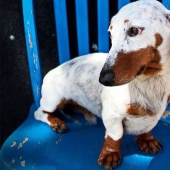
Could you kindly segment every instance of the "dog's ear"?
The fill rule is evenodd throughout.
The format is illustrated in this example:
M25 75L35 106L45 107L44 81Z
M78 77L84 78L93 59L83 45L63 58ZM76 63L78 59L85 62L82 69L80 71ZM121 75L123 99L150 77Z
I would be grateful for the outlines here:
M108 29L108 30L110 33L113 27L113 25L111 23Z
M113 21L115 17L114 15L111 19L110 25L109 26L108 30L110 33L113 28Z

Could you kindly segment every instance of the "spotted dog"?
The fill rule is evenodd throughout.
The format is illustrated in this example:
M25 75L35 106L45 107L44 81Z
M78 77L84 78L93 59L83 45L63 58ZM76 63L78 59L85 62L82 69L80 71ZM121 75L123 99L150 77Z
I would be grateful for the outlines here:
M54 131L59 132L64 132L67 128L64 122L52 114L57 109L61 109L68 105L72 105L77 110L85 115L86 119L93 123L96 121L95 116L100 117L103 121L106 130L104 142L101 152L98 159L98 164L104 166L105 169L115 168L120 164L121 156L120 150L122 137L124 133L132 134L136 135L137 142L141 150L148 153L158 153L162 148L161 143L153 136L151 131L163 114L170 98L170 11L165 8L160 2L153 0L141 0L129 4L125 6L112 18L109 30L111 37L112 46L108 54L102 53L95 53L76 58L65 63L52 70L45 76L42 87L42 97L40 102L40 106L35 113L35 118L49 124Z

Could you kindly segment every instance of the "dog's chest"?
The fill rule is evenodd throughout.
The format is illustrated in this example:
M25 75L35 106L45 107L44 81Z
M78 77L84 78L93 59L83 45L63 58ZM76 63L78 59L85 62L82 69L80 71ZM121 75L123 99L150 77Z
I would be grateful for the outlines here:
M141 106L142 108L151 110L154 114L157 114L160 110L164 101L164 98L167 97L167 93L169 90L168 84L169 84L166 79L160 76L157 76L157 77L145 79L134 79L129 85L130 97L130 101L132 104L136 104Z
M130 83L130 93L131 97L130 101L132 104L136 104L143 108L143 109L150 110L152 114L150 116L149 114L144 116L137 116L127 115L127 117L123 120L124 128L126 133L135 134L141 134L149 131L155 126L165 110L165 109L167 105L168 92L170 91L170 86L168 77L164 78L158 76L158 77L153 78L151 79L147 79L143 81L138 80L134 80L134 81Z

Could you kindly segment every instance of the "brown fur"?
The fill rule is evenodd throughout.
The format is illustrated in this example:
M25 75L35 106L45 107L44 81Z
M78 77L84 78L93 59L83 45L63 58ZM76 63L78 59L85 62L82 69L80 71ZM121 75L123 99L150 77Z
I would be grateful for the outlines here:
M155 55L159 53L157 52L156 54L156 51L153 47L149 46L147 48L141 49L137 51L129 52L130 53L119 52L116 60L114 65L112 69L115 74L115 85L119 85L127 83L137 76L145 71L147 74L146 68L149 62L150 63L155 57ZM143 67L143 71L139 69ZM156 72L156 69L155 70Z
M51 113L44 111L43 112L43 113L48 115L47 118L50 123L50 127L56 132L60 133L65 132L67 128L65 122L64 122L58 118L56 117Z
M115 84L113 85L119 85L127 83L137 76L143 73L143 74L151 76L154 75L158 74L162 67L160 63L161 58L159 53L157 49L151 46L148 46L148 47L140 49L140 50L126 53L122 52L119 52L117 58L113 67L112 68L113 71L115 75ZM158 33L154 35L156 40L155 45L158 46L162 43L163 40L161 36Z
M144 73L146 75L153 75L157 73L157 72L163 68L160 67L162 67L160 63L161 58L158 51L156 49L155 51L155 57L153 59L148 65ZM161 45L163 41L163 39L161 35L157 33L155 35L156 42L155 45L157 47Z
M84 115L86 119L89 123L94 124L96 123L93 118L95 117L93 113L92 113L88 110L85 108L81 106L76 102L70 99L71 100L62 99L64 100L60 100L62 101L57 105L56 110L58 110L62 109L66 107L70 108ZM52 127L53 126L55 125L53 124L60 123L59 120L61 121L61 120L57 118L57 120L55 116L50 113L46 111L42 111L47 114L48 114L48 119L50 122Z
M139 148L144 152L149 153L154 153L152 154L157 153L160 151L161 151L162 147L161 143L155 138L153 136L151 132L149 132L144 134L138 135L136 137L138 144Z
M113 27L114 26L110 25L108 31L111 31Z
M170 96L169 94L167 103L170 102Z
M125 22L123 23L126 23L130 21L127 19L123 21Z
M103 165L106 169L113 166L113 167L117 167L120 163L121 156L120 154L121 140L123 139L120 139L116 141L115 141L109 136L108 135L105 139L101 152L99 156L98 163L99 165Z
M155 46L157 47L161 45L163 41L163 40L162 36L158 33L156 33L155 36L156 41Z
M145 109L138 105L134 104L128 104L127 107L126 112L130 115L139 116L150 115L154 115L154 113L149 109Z
M57 107L57 111L59 109L63 109L64 107L68 107L75 110L76 111L84 115L87 120L90 121L91 121L91 118L94 117L94 114L90 112L90 111L85 108L81 106L76 102L70 99L70 100L63 99L58 105Z
M61 102L57 105L56 109L59 110L59 109L63 109L66 104L68 104L69 101L65 99L61 100ZM71 101L70 100L70 102L71 102Z

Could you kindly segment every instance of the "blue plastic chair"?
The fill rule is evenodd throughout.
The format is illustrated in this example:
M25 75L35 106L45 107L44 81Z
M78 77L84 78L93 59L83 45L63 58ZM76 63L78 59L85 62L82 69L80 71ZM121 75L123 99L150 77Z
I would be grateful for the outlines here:
M104 133L104 128L101 120L98 120L98 125L89 125L82 116L75 113L76 122L64 117L63 118L66 122L69 129L65 134L56 134L45 124L34 119L33 114L39 105L41 94L41 86L42 82L41 69L39 57L38 44L35 21L33 0L22 0L26 42L30 73L34 98L34 102L31 107L29 115L26 121L12 134L8 138L3 145L0 151L0 170L29 170L33 169L38 170L87 170L91 169L96 170L104 169L97 164L97 160L103 143ZM122 148L122 154L123 162L118 169L121 170L130 170L134 169L143 170L161 170L169 170L170 150L170 123L170 117L164 120L162 119L154 129L153 132L156 138L160 140L164 147L163 151L159 154L155 155L149 155L145 154L138 149L134 136L126 135L123 137ZM54 0L54 6L56 26L59 62L62 63L70 59L69 38L67 21L66 0ZM89 42L88 19L88 0L75 0L77 32L78 50L79 55L81 55L89 53ZM109 0L97 0L98 46L98 52L109 52L109 35L107 31L109 24ZM118 9L129 2L129 0L118 0ZM170 0L163 0L163 4L168 7L170 7Z

